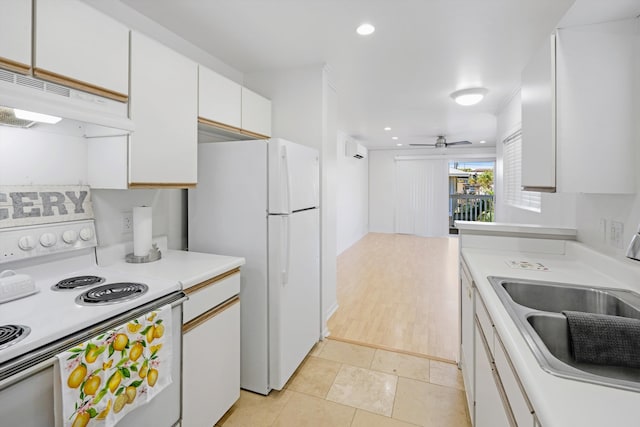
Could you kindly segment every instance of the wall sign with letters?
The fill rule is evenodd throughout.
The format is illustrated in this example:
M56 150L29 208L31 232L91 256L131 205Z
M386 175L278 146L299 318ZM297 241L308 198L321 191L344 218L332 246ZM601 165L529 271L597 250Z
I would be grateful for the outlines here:
M53 223L89 219L94 219L90 190L89 186L0 186L0 228L4 228L40 224Z

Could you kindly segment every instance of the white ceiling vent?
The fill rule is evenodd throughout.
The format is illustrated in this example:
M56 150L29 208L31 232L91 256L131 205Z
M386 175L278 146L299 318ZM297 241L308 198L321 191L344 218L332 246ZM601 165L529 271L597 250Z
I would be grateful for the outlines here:
M362 159L367 157L368 152L367 148L353 140L346 140L346 157L353 157L358 159Z

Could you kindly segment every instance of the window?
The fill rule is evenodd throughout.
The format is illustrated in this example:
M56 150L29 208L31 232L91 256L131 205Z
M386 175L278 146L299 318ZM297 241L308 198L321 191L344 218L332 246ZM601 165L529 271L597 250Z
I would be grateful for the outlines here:
M521 175L522 147L521 130L518 130L503 140L504 147L503 152L503 168L504 190L505 202L509 205L520 208L537 212L541 212L541 193L521 190Z

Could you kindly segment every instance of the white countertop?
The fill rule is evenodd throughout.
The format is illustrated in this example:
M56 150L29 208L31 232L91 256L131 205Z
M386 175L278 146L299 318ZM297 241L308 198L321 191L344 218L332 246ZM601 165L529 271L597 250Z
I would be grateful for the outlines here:
M525 235L529 234L538 236L543 235L560 237L564 239L575 239L577 234L577 230L573 228L544 226L533 224L519 224L492 222L466 221L455 220L456 229L463 230L468 233L479 232L483 234L492 233L500 233L520 235Z
M600 287L626 288L640 291L640 264L628 263L596 253L578 243L567 241L564 253L549 253L480 248L465 248L461 251L501 338L524 386L543 427L590 426L621 426L640 425L640 393L611 388L557 377L542 370L530 349L487 279L487 276L500 276L571 283ZM549 268L547 272L512 268L506 263L510 260L540 263ZM616 278L636 277L636 281L621 281ZM608 265L611 270L602 269L602 265ZM623 275L616 269L625 269Z
M128 250L132 251L126 245L117 245L106 248L98 248L98 260L100 265L109 267L132 275L138 275L163 278L179 282L183 289L187 289L204 281L239 267L245 264L245 259L241 257L229 256L187 251L173 250L166 249L166 240L159 239L157 243L162 253L162 259L153 262L136 264L127 262L123 259Z

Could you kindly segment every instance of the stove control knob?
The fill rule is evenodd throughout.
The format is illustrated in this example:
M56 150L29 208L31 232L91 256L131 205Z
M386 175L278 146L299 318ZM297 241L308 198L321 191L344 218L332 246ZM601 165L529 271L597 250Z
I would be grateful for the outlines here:
M93 238L94 237L94 233L92 229L88 227L86 227L80 230L80 238L85 241L87 241Z
M24 251L28 251L34 249L34 248L36 244L35 240L33 236L24 236L19 239L18 244L19 248Z
M73 244L78 238L78 234L76 231L72 230L67 230L62 234L62 238L65 243L69 244Z
M57 238L55 234L51 233L44 233L44 234L40 236L40 244L44 247L51 247L55 245L57 241Z

